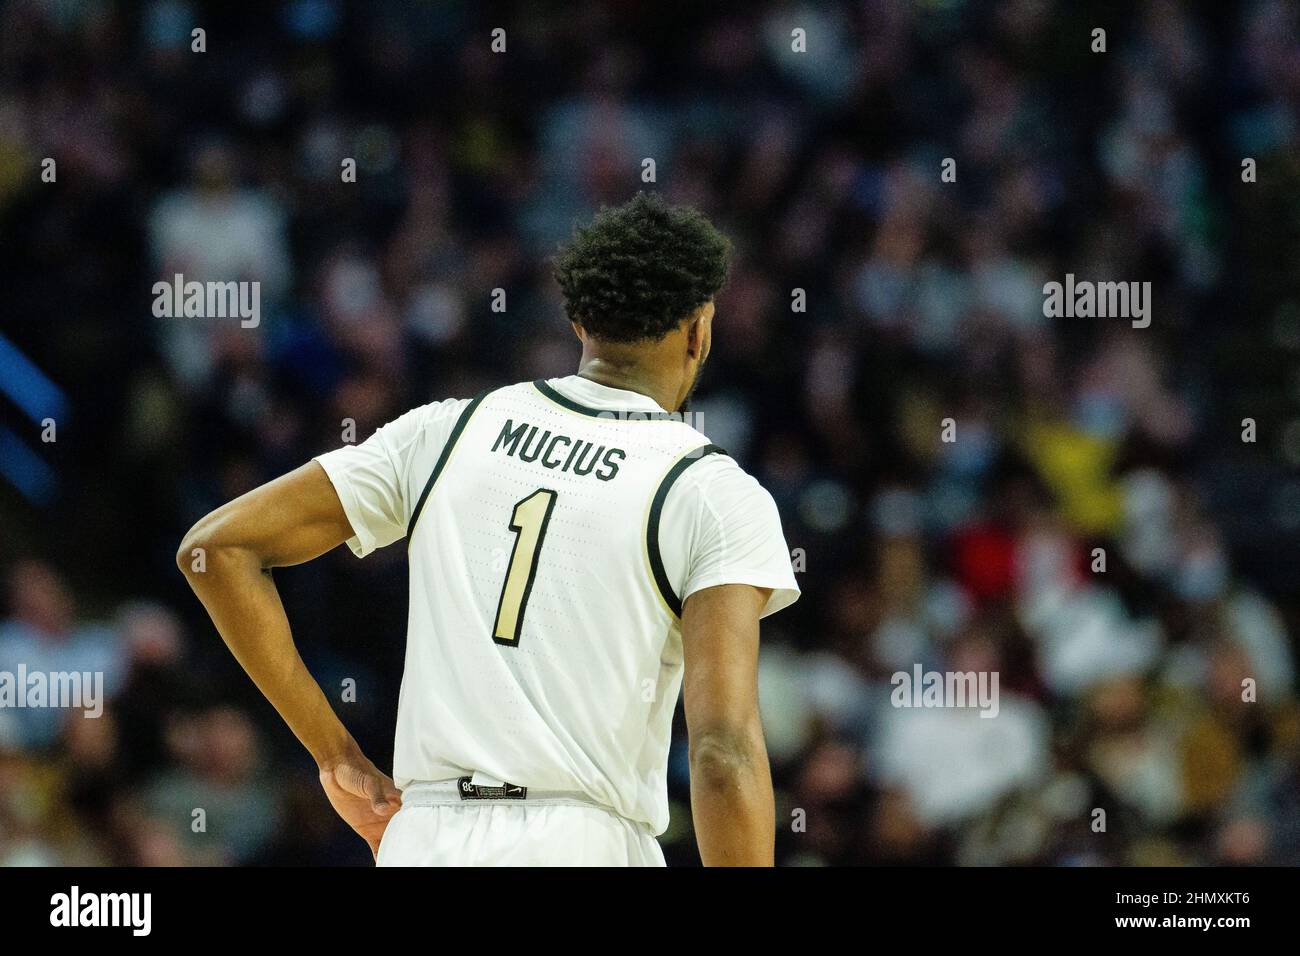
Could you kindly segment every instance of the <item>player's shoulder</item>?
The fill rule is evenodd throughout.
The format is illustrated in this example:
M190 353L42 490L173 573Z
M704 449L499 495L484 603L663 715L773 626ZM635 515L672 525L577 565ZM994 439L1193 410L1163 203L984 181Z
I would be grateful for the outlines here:
M408 447L440 442L448 437L474 400L466 398L448 398L434 401L414 407L383 425L375 433L376 439L393 453L397 453Z
M684 469L674 491L679 497L698 500L715 512L726 512L738 507L765 507L774 500L769 492L726 450L709 442L706 436L700 434L703 443L693 460L688 452L689 465Z
M414 407L396 419L391 424L401 423L409 429L420 429L432 427L458 418L475 400L471 398L444 398Z

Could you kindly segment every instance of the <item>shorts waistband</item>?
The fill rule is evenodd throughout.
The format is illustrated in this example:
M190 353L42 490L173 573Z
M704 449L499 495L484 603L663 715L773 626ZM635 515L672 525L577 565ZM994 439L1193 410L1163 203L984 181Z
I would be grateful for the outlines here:
M611 813L616 812L583 793L575 791L545 791L508 783L495 787L473 784L469 776L441 781L412 781L402 792L402 806L472 805L483 804L575 805L601 809Z

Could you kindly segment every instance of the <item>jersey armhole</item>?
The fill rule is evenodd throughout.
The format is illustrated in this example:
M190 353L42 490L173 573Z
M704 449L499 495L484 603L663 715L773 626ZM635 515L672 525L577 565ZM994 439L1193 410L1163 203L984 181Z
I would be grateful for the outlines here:
M682 601L673 587L663 561L659 538L660 526L664 505L674 484L691 465L713 454L730 455L717 444L707 444L688 451L676 460L661 480L653 496L648 510L645 531L645 552L653 585L666 610L679 622L682 614Z
M470 419L479 406L492 390L488 390L481 393L473 399L469 403L460 413L447 439L414 507L408 524L407 535L408 549L424 506L439 477L445 468L459 439Z

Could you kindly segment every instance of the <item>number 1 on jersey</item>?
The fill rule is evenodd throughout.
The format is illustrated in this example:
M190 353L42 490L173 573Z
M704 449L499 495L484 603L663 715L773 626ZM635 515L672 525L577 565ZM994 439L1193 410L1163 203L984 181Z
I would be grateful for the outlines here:
M524 612L536 572L542 542L557 496L555 490L539 489L515 504L509 527L516 536L496 613L492 637L496 643L517 647L521 633Z

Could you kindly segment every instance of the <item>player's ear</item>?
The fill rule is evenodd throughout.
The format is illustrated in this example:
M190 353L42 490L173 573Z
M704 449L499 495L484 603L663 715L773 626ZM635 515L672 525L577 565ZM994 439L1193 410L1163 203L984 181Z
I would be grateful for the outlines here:
M580 325L576 322L570 322L571 326L577 338L585 345L585 335Z
M694 314L687 320L686 329L686 347L687 355L691 358L697 358L702 344L702 331L698 314Z
M707 351L709 343L709 331L714 308L711 301L706 303L690 315L687 321L687 353L691 359L700 359Z

